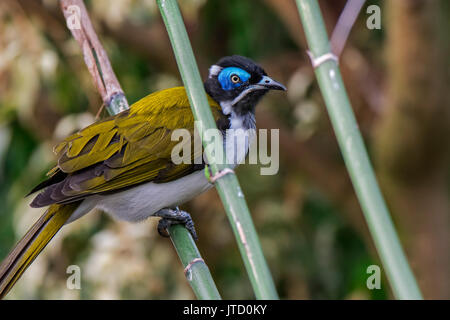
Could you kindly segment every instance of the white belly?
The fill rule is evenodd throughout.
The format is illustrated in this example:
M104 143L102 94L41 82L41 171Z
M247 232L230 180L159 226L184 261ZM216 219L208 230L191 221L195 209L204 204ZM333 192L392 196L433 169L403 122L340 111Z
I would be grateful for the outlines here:
M185 202L190 200L196 196L214 186L208 182L202 169L184 177L170 182L157 184L152 182L109 195L97 195L86 199L74 213L68 222L72 222L85 214L94 208L99 209L106 212L116 219L134 222L144 220L158 211L163 208L172 208Z

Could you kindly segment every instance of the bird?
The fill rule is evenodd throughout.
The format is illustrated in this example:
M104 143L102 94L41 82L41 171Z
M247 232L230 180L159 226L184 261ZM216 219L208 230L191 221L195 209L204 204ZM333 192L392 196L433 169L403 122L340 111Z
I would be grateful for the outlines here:
M136 222L144 220L151 216L160 217L158 232L164 236L168 226L179 223L184 224L193 237L197 237L192 219L187 212L181 210L177 207L214 186L205 175L206 161L175 164L171 158L171 152L177 142L170 138L175 129L185 129L193 136L195 124L185 87L176 87L155 92L134 103L125 111L98 121L66 138L54 147L57 160L56 165L48 173L48 178L30 191L29 195L39 191L30 204L31 207L49 207L16 245L0 265L0 297L4 297L27 268L62 227L80 218L94 209L104 211L115 219ZM285 86L269 77L262 67L249 58L237 55L223 57L210 67L204 86L212 113L226 149L227 129L256 129L255 108L262 97L271 90L286 90ZM231 167L236 167L249 150L246 143L243 153L231 162ZM203 155L192 152L191 160Z

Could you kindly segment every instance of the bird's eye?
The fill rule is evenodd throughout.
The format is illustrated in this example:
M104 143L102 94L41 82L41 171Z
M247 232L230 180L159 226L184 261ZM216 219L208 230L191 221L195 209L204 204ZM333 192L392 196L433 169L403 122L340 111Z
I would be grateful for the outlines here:
M234 74L233 75L232 74L230 78L232 82L232 83L236 84L240 82L240 77L238 75Z

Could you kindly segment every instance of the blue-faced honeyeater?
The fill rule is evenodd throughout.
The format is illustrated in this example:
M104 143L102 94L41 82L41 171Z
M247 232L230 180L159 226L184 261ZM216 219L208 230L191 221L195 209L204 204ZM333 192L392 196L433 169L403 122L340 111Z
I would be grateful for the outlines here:
M177 129L186 129L194 135L194 119L184 87L177 87L153 93L136 102L127 110L99 121L68 137L54 148L57 158L57 164L48 174L49 178L34 188L29 194L40 191L31 203L32 207L50 206L13 249L0 266L0 296L4 296L62 226L79 218L94 209L99 209L118 219L132 222L144 220L150 216L162 217L158 229L159 233L173 223L183 223L195 237L195 232L190 215L176 207L212 187L203 170L204 164L187 163L175 164L171 158L171 150L178 142L171 139L172 132ZM227 129L255 129L255 105L270 90L285 90L284 86L270 78L260 66L247 58L235 55L221 59L209 69L209 75L204 84L213 116L225 140ZM249 148L247 144L244 156Z

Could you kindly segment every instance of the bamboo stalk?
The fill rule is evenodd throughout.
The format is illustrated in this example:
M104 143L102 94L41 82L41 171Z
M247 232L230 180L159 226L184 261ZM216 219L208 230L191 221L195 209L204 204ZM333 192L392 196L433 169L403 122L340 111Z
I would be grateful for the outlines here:
M185 230L187 229L180 225L174 225L169 228L169 233L182 263L184 267L184 272L187 279L196 296L204 300L220 300L221 297L216 287L208 267L205 263L200 254L190 233Z
M337 62L331 59L322 63L315 68L315 73L328 110L335 133L355 190L360 203L371 234L395 296L398 299L423 299L404 253L388 210L380 190L361 135L348 98ZM322 57L331 50L320 9L316 0L296 0L298 8L312 57Z
M221 198L237 241L248 274L257 299L279 299L260 245L251 216L237 179L234 174L228 174L217 180L216 187ZM201 126L197 128L202 138L204 132L209 129L218 129L213 118L203 85L180 11L176 0L157 0L158 5L169 35L183 82L186 88L193 113L196 120L201 122ZM213 175L227 167L216 162L204 139L202 139L209 165Z
M60 0L61 9L66 19L67 25L75 39L78 43L82 51L85 63L100 94L104 104L111 115L121 112L129 108L129 106L122 89L112 68L106 52L100 42L91 22L85 6L83 0Z
M334 54L339 57L341 54L345 46L345 44L352 28L366 0L348 0L345 6L340 15L332 34L330 41L330 45Z
M114 115L129 108L129 106L123 91L112 68L106 52L100 42L91 22L85 6L83 0L61 0L60 5L67 22L68 26L79 45L82 50L86 65L101 96L104 104L109 114ZM187 276L188 281L198 299L221 299L208 268L202 259L202 262L193 264ZM169 232L172 241L183 265L185 267L195 259L201 259L201 257L196 245L187 229L180 226L169 227Z

